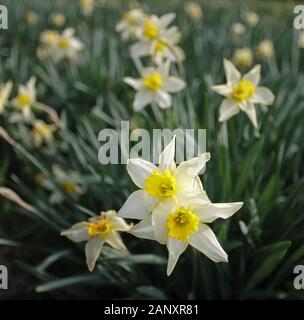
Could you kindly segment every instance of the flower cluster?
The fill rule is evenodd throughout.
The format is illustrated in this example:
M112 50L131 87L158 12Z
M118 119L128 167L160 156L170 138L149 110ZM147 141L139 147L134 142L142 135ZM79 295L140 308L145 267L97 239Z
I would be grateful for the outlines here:
M167 246L169 257L167 269L167 275L171 274L180 256L186 249L189 244L215 262L227 262L228 258L208 224L219 218L228 218L242 207L243 202L227 203L212 203L205 192L200 179L198 175L205 166L210 157L210 153L205 153L195 158L183 162L177 167L174 161L175 153L175 136L161 154L158 166L144 160L135 158L128 161L127 170L132 180L140 189L132 193L117 214L121 217L142 220L128 231L135 236L156 241Z
M122 40L135 39L136 41L130 48L131 57L139 68L140 78L136 79L127 77L123 80L137 91L133 105L134 111L139 111L149 104L155 104L164 109L169 108L172 104L172 99L169 93L174 93L184 89L185 85L184 81L174 76L170 76L170 69L171 63L181 64L185 57L182 49L178 46L181 36L180 32L176 26L170 26L175 17L175 13L169 13L159 17L155 15L147 15L139 9L135 9L127 12L123 15L121 20L116 27L116 31L121 32ZM142 64L138 62L141 57L150 57L151 65L147 67L142 67Z
M117 213L113 210L101 212L99 216L92 216L88 221L78 222L60 234L75 242L86 242L85 248L86 262L89 270L93 271L105 244L109 245L125 256L128 252L119 233L124 232L140 238L153 240L168 248L167 276L172 273L179 258L189 245L196 249L214 262L228 262L228 257L209 225L219 218L228 219L242 207L243 202L213 203L209 198L199 176L210 159L210 153L204 153L176 165L175 160L175 135L161 153L157 165L139 158L128 159L127 168L128 174L138 189L130 195ZM186 83L171 73L174 65L180 67L186 55L179 45L181 34L177 27L171 25L176 16L173 12L160 16L146 14L140 9L133 9L124 14L116 27L123 40L134 40L129 52L140 74L140 78L125 77L123 81L137 91L132 108L137 112L150 104L165 110L173 105L171 94L185 89ZM257 65L243 76L229 60L224 59L224 68L226 75L226 84L212 86L211 89L225 97L219 108L219 121L223 122L242 111L248 116L254 127L258 127L255 104L271 105L276 97L267 87L259 86L261 66ZM0 87L0 113L6 112L6 105L14 109L9 118L11 122L23 122L31 127L32 142L35 147L53 141L55 132L61 124L59 118L53 109L37 101L36 77L31 77L26 84L20 85L14 98L9 101L13 85L10 80ZM37 51L38 57L42 59L51 58L56 64L66 60L77 61L84 44L76 37L74 28L66 28L62 33L52 30L44 30L40 36L40 46ZM79 174L73 170L63 171L58 165L52 165L52 179L38 174L35 181L50 192L49 203L58 205L64 201L64 196L76 197L85 193L86 189L79 181ZM243 67L251 65L253 61L251 49L236 49L233 60ZM197 21L203 17L203 12L197 3L191 2L184 7L192 21ZM265 59L271 59L274 50L271 42L265 40L258 45L258 54ZM94 8L94 0L82 0L79 5L85 15L91 15ZM246 29L241 23L235 23L230 30L237 40L243 35ZM51 16L52 23L58 26L65 24L65 15L56 14ZM260 19L253 11L246 16L249 26L255 26ZM37 117L36 113L44 111L53 121L49 123ZM28 22L33 24L35 19L32 13L27 15ZM140 220L135 225L127 223L124 219ZM142 60L150 62L144 68Z
M38 58L42 60L47 59L52 59L55 63L59 63L64 60L67 60L71 62L77 62L80 52L83 48L83 44L75 35L75 30L72 28L66 28L61 34L54 30L46 30L42 32L40 36L40 40L41 46L37 50L37 54Z
M41 146L44 142L49 143L53 141L53 134L60 125L60 121L57 114L54 109L37 101L36 79L33 75L26 84L22 84L18 87L17 94L10 102L9 99L13 85L11 81L9 81L0 88L0 113L4 112L7 105L12 111L8 117L11 123L23 122L27 124L31 127L31 138L33 146ZM41 119L38 119L34 113L43 112L47 114L51 119L51 123L48 123Z

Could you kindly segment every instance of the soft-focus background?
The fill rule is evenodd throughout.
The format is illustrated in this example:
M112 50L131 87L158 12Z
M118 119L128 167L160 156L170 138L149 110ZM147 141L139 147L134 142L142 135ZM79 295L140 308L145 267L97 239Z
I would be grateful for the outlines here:
M9 290L0 290L0 298L27 298L160 299L225 299L304 298L304 291L293 288L294 265L304 264L304 228L303 127L304 119L303 84L304 51L298 45L299 32L293 29L293 3L285 1L198 1L204 15L195 18L185 11L186 1L97 1L92 16L84 16L76 0L46 1L9 0L0 2L9 6L9 30L0 30L0 83L11 79L14 83L12 98L16 95L18 84L24 83L33 75L37 76L38 99L56 110L65 126L55 134L55 144L35 148L28 140L27 125L20 123L10 123L5 113L0 116L0 124L22 147L18 151L4 141L0 140L0 184L12 189L36 209L30 213L4 198L0 198L0 263L9 268ZM125 235L124 239L132 255L122 258L109 248L104 251L96 272L89 273L86 268L82 244L78 245L59 235L60 231L79 221L87 219L91 212L98 214L102 210L119 209L127 197L135 188L124 167L119 165L100 166L97 157L99 145L96 137L101 129L119 127L121 120L130 120L134 128L207 128L207 149L212 156L202 180L211 200L215 202L245 201L244 207L229 221L217 221L212 227L229 256L229 264L215 264L198 252L189 249L182 256L171 277L167 277L165 272L167 255L166 248L155 243ZM125 10L139 6L152 15L176 11L177 16L174 22L182 32L181 47L185 49L186 57L181 76L187 81L187 89L175 96L173 107L162 114L162 123L158 123L148 106L143 113L133 113L132 108L134 93L121 79L125 76L138 74L128 52L128 46L115 31L115 26ZM274 105L268 108L257 107L260 130L255 131L244 114L237 115L224 126L217 122L221 97L210 91L210 85L224 82L223 57L232 59L236 48L252 49L253 63L262 63L262 84L270 88L277 96ZM38 59L36 55L40 33L46 29L62 30L67 27L75 28L77 37L85 44L80 63L55 65L51 62ZM83 191L80 195L67 192L54 176L53 165L65 172L74 172L71 182L80 186ZM273 56L264 58L258 51L258 44L264 40L270 40L274 47ZM245 28L243 35L235 37L230 30L234 22L241 22ZM50 16L55 13L62 13L66 19L61 26L54 25ZM256 26L249 22L247 14L252 11L258 14L259 20ZM45 188L41 182L44 178L51 182L52 189ZM33 19L27 18L30 11L38 16Z

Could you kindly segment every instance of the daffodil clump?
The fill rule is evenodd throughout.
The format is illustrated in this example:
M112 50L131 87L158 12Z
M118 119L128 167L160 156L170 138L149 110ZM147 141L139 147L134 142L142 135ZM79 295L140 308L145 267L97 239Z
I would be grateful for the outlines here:
M36 40L40 42L37 52L39 66L33 70L34 74L15 86L10 80L0 86L0 113L3 117L3 122L18 133L19 141L14 141L0 126L0 136L36 168L32 178L37 188L37 200L32 206L0 187L0 193L33 213L34 218L43 219L59 234L78 244L84 242L85 261L89 271L104 270L105 265L110 265L108 274L104 273L105 277L111 274L114 284L123 282L123 274L137 276L129 265L142 262L136 257L132 257L124 243L122 236L152 240L158 245L164 245L168 253L167 276L171 275L179 259L189 246L195 249L194 254L202 254L215 263L228 262L229 245L223 239L228 224L224 224L218 239L215 233L219 229L211 224L218 219L229 219L242 208L243 202L212 202L210 198L233 201L235 197L228 192L234 187L238 190L236 198L241 197L247 181L243 175L241 180L234 181L234 177L220 157L222 150L228 160L236 155L233 149L228 155L228 148L222 149L216 156L223 170L208 172L208 177L218 174L228 186L222 196L216 192L222 187L216 184L206 190L200 177L212 157L208 151L176 164L176 136L172 133L172 138L162 151L156 164L131 155L127 162L126 170L137 189L127 194L128 184L121 176L121 172L110 169L101 170L95 156L96 144L95 126L91 125L91 118L98 126L100 118L114 127L124 117L130 116L135 126L143 123L150 110L142 110L149 105L160 115L159 127L165 124L171 129L177 124L189 124L198 129L199 124L215 120L204 104L203 116L205 122L196 121L199 116L193 107L180 115L190 119L175 120L178 116L166 109L182 105L175 102L173 95L185 89L186 83L181 77L185 55L180 45L182 34L177 26L173 25L176 15L171 12L160 16L145 13L142 9L131 9L123 14L115 29L123 40L131 41L130 56L136 66L139 75L134 77L126 76L121 80L136 91L133 103L133 111L142 113L135 114L131 111L112 107L109 102L115 101L116 87L106 73L116 70L114 53L107 61L109 68L99 68L96 58L99 54L99 38L113 39L104 30L97 34L90 52L77 36L74 28L65 28L67 15L55 11L50 16L48 22L57 27L63 27L63 31L45 29ZM245 15L246 25L241 22L230 23L226 31L232 43L238 46L232 50L232 62L224 58L223 66L227 83L211 86L211 90L224 97L218 108L219 121L224 122L243 111L253 125L255 135L259 126L256 105L270 106L275 102L275 96L269 88L259 85L261 81L261 64L242 74L238 69L244 70L254 65L256 57L270 63L275 55L272 40L264 40L255 47L242 47L239 42L246 37L247 29L252 29L260 23L259 15L251 10ZM68 71L73 86L61 95L51 91L49 97L50 104L61 106L60 115L52 108L40 101L42 94L54 86L61 94L59 77ZM195 2L186 2L184 6L186 20L191 27L199 27L204 14L201 6ZM201 74L192 76L195 80L187 92L185 103L191 102L191 93L209 83L215 83L221 75ZM83 20L87 22L93 14L97 1L91 0L80 0L77 7ZM34 270L39 270L39 276L53 281L52 275L42 269L61 255L48 258ZM79 62L81 52L86 50L87 56L92 55L92 68L84 64L69 64L66 70L64 62ZM30 10L24 17L31 28L42 18ZM96 78L81 79L87 71L90 77L96 67L97 88L91 88L90 80ZM264 194L265 200L274 189L271 180ZM112 207L116 210L102 211L98 216L94 213L101 203L105 210ZM216 136L210 147L217 151L217 135L210 130L210 136ZM69 99L74 99L82 108L83 114L79 113ZM85 94L91 95L90 105L82 105ZM124 195L124 204L116 200L116 191ZM238 167L243 165L241 151L236 160ZM31 167L28 163L23 169L22 174L27 173ZM253 199L251 214L255 215L256 205ZM48 85L44 87L39 82L43 77ZM38 154L37 158L25 149L28 148ZM258 177L260 184L264 183L265 176ZM246 125L246 136L253 129ZM23 186L13 174L12 180ZM106 93L100 91L106 82ZM280 205L284 205L285 198L281 196ZM85 198L85 207L78 199ZM79 90L84 96L75 96ZM88 174L82 175L81 170L86 170ZM58 149L46 147L59 145ZM240 229L247 232L240 222ZM62 256L71 250L63 250ZM222 125L224 129L228 132L228 126ZM203 96L211 95L208 90ZM68 257L71 265L75 262ZM62 142L56 138L61 135ZM69 280L72 284L76 277ZM279 179L277 172L274 179Z
M137 91L133 104L134 111L139 111L149 104L156 105L163 109L171 108L172 100L170 93L175 93L180 91L185 88L185 82L177 77L169 75L171 67L171 63L181 64L185 57L183 50L177 45L181 38L181 34L176 26L169 26L175 18L175 13L169 13L159 17L155 15L146 15L139 9L135 9L125 13L116 27L116 31L121 32L123 39L133 38L137 40L130 48L131 56L138 67L138 61L141 57L150 56L152 65L139 68L140 78L136 79L129 77L125 77L124 81Z
M37 101L36 77L32 76L26 84L19 85L16 96L10 101L9 100L13 86L12 81L9 81L0 87L0 114L2 114L6 111L8 111L7 117L11 124L23 123L30 129L30 137L32 145L38 147L42 145L43 143L52 144L54 140L54 133L60 125L60 121L58 116L54 109ZM41 119L38 119L36 115L34 115L42 112L51 118L51 123L48 123Z
M79 55L83 48L83 44L75 35L75 30L72 28L65 28L62 33L60 33L54 30L46 30L42 32L40 36L40 40L41 46L38 47L37 51L37 55L39 59L43 60L48 59L52 59L55 63L59 63L64 60L68 60L70 62L77 62L79 59ZM64 24L64 15L58 16L52 16L53 23L59 23Z
M189 244L215 262L228 262L228 258L208 224L219 218L227 219L242 207L243 202L225 203L212 203L205 192L200 179L199 174L211 157L209 153L204 153L197 157L183 162L177 167L174 161L175 153L175 136L160 155L158 166L141 159L129 159L127 166L128 173L133 181L140 189L132 193L117 214L121 217L141 220L138 224L134 225L129 232L137 237L156 241L167 246L169 254L167 269L167 275L171 274L180 256L186 249Z

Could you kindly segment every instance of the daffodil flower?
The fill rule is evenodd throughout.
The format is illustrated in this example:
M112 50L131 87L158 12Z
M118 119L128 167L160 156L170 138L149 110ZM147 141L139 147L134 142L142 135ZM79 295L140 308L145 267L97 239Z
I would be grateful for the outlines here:
M182 199L196 195L200 195L204 190L198 175L204 167L206 163L210 158L210 153L205 153L197 157L181 163L177 167L174 161L175 151L175 136L166 147L161 154L159 158L159 162L158 166L145 160L137 158L129 159L127 163L127 170L132 180L141 189L132 193L118 212L118 216L125 218L142 219L152 212L157 212L158 207L161 203L170 199L176 202ZM158 215L152 214L152 221L158 218Z
M168 13L164 15L160 17L159 17L155 15L150 16L146 16L143 23L141 27L141 29L137 30L137 37L142 40L149 41L156 41L154 40L164 37L165 39L167 35L175 32L177 28L176 27L172 27L168 28L168 27L175 18L175 13Z
M199 3L195 2L187 2L185 5L185 11L188 16L194 21L199 21L203 16L203 11Z
M80 7L84 15L89 16L93 13L95 0L80 0L79 5L80 3Z
M16 97L13 99L12 103L15 108L18 112L21 112L23 116L26 121L30 121L33 119L32 108L34 104L36 101L36 79L33 75L25 85L20 85L18 89L18 93ZM12 114L12 119L14 118L15 114Z
M32 126L33 124L32 133L32 140L34 145L38 147L42 145L43 142L51 143L54 139L53 134L56 129L56 125L52 124L48 124L43 121L44 120L34 120Z
M9 98L10 92L11 94L12 87L12 83L10 80L3 85L1 85L0 90L0 114L3 113L5 106Z
M141 39L130 47L131 56L134 58L149 56L153 57L154 61L158 64L162 63L164 60L168 60L172 62L181 62L185 57L184 51L177 45L181 38L181 34L178 30L177 27L173 27L166 29L165 26L170 23L175 16L174 14L168 14L159 18L154 16L146 18L143 29L139 37ZM157 27L156 36L152 36L152 29ZM149 32L149 27L151 29Z
M246 30L245 26L241 23L240 22L236 22L232 24L230 30L232 34L232 35L235 39L239 39L245 32Z
M87 222L81 222L74 225L69 229L60 234L67 237L71 240L78 243L78 242L87 241L85 248L86 261L89 271L93 271L96 263L100 255L103 245L107 244L124 254L128 254L128 251L123 242L118 232L124 232L129 231L131 226L126 223L122 218L117 217L115 211L108 211L104 212L101 212L100 216L92 218Z
M52 165L52 173L55 179L58 183L70 196L75 197L80 196L84 194L86 190L85 186L79 183L80 179L79 174L75 171L71 170L65 171L57 165ZM38 175L36 181L40 186L42 186L51 192L49 199L50 204L58 204L64 202L64 196L55 184L42 175Z
M139 31L138 31L141 27L146 16L142 10L140 9L133 9L124 13L121 19L116 26L116 31L121 33L121 37L123 40L127 40L130 38L135 38Z
M273 44L273 42L269 40L264 40L260 42L257 47L257 54L261 59L268 60L272 59L274 56L275 52Z
M249 67L252 65L253 61L253 53L251 49L249 48L239 48L235 50L233 55L232 60L235 65L236 66L240 68Z
M53 58L56 63L60 62L64 59L68 59L71 61L76 61L78 57L79 52L83 49L83 44L79 39L74 36L75 32L76 31L72 28L67 28L61 33L63 34L58 35L56 45L53 52Z
M52 14L50 18L52 23L53 24L60 27L64 25L66 18L64 14L60 13L56 13Z
M139 92L136 93L133 105L134 111L139 111L145 107L145 106L154 102L161 108L165 109L170 107L172 103L171 97L168 93L174 93L184 89L185 85L184 81L176 77L170 76L168 75L170 66L169 63L162 64L155 68L152 67L143 69L140 79L136 79L129 77L124 78L125 82Z
M228 203L211 203L205 192L201 192L201 194L194 197L185 198L180 202L176 202L171 199L164 201L153 211L152 215L147 216L130 230L130 233L138 237L146 239L155 240L162 244L166 244L169 254L167 269L167 276L171 274L180 256L187 248L189 244L205 255L214 262L228 262L228 256L219 243L215 235L208 224L219 218L227 219L240 209L243 204L242 202Z
M271 105L274 101L275 97L271 91L267 88L258 86L260 79L260 74L261 66L257 65L243 76L240 73L230 61L224 59L224 65L227 83L223 85L212 86L212 90L226 97L221 104L219 121L225 121L242 111L244 111L254 126L257 127L257 123L256 112L254 104L259 103L257 104Z
M253 11L249 11L246 15L246 19L249 25L254 27L255 26L257 25L259 21L259 17L257 13Z

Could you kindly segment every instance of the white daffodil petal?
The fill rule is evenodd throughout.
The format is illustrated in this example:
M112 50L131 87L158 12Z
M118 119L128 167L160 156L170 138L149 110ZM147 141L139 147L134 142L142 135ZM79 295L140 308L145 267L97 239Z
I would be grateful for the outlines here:
M166 169L166 168L171 169L175 168L175 164L174 160L175 154L175 144L176 136L174 136L170 143L165 147L159 158L159 170L162 171Z
M157 207L153 210L152 215L152 223L154 230L155 238L159 243L164 244L167 242L168 232L166 224L168 214L169 214L174 211L175 205L175 201L171 199L167 199L159 203Z
M186 85L184 81L176 77L172 77L171 75L166 81L163 88L165 92L174 93L180 91L185 88Z
M215 220L219 218L226 219L230 217L235 213L241 208L243 204L242 202L228 203L215 203L203 204L201 205L198 200L196 206L194 203L196 213L198 214L201 220L205 223L211 223Z
M275 98L274 94L268 88L264 87L257 87L253 96L251 99L251 102L254 103L258 103L267 105L271 105L274 102Z
M175 19L176 15L175 13L168 13L160 17L159 21L159 25L164 29L167 28L168 25Z
M131 226L132 225L127 224L123 218L118 217L115 215L111 220L112 224L116 231L120 231L125 232L130 230Z
M159 73L165 76L167 76L169 73L171 62L169 61L165 61L164 63L160 64L156 70ZM152 70L153 72L153 69Z
M227 120L240 112L240 109L235 101L231 99L224 99L221 104L220 107L220 112L219 121L222 122Z
M129 175L135 184L140 188L144 188L145 186L145 180L151 175L153 171L158 171L158 168L152 163L142 159L136 158L132 158L127 161L127 170Z
M215 92L226 97L230 97L232 92L232 86L230 85L226 85L226 84L224 85L217 85L211 86L211 89Z
M88 233L87 222L81 222L74 225L69 229L62 232L61 233L62 236L65 236L72 241L75 242L87 241L90 237Z
M226 77L227 83L234 83L238 82L241 78L241 74L240 73L236 68L229 60L225 59L224 60L224 66Z
M253 103L248 101L240 104L241 109L244 111L252 123L255 128L259 127L258 126L257 122L256 111Z
M9 81L5 83L4 86L0 88L0 114L2 113L4 109L10 94L12 89L13 85L12 81Z
M193 182L193 188L196 192L201 193L199 192L204 192L204 190L201 179L197 176L198 177L194 177Z
M188 243L187 242L183 242L173 238L169 237L167 246L169 253L167 269L167 275L169 276L172 272L180 256L186 249L188 245Z
M126 77L122 79L124 80L123 81L129 85L133 88L137 90L139 90L142 85L142 80L135 79L131 77Z
M183 194L185 195L178 197L178 203L182 204L184 206L197 208L194 210L198 210L196 209L202 207L206 207L210 204L210 200L209 200L205 191L201 191L198 193L190 193L188 192Z
M134 44L130 47L130 52L132 57L137 57L146 56L150 54L151 50L151 44L148 42L138 42Z
M75 33L75 29L73 28L67 28L63 31L62 35L67 38L73 37Z
M108 244L115 249L119 251L124 254L127 254L128 252L128 251L123 242L120 235L116 232L111 232L113 233L109 234L105 241Z
M86 244L85 249L86 261L89 271L93 271L93 270L98 259L100 255L102 247L104 243L103 239L101 237L97 236L89 240Z
M149 196L147 192L143 190L137 190L130 195L122 207L118 212L117 214L118 216L123 218L138 219L143 219L146 215L152 211L159 201L158 198Z
M141 238L151 240L155 240L154 228L153 227L151 218L153 217L150 215L147 216L137 224L133 226L129 232L131 234L139 238Z
M261 69L261 65L257 65L253 68L247 73L243 76L243 79L250 81L251 81L256 87L260 81Z
M153 97L152 93L144 89L145 90L140 90L136 93L133 105L134 111L138 111L142 110L142 109L153 101Z
M190 180L191 180L200 173L203 168L204 168L206 164L210 159L210 153L204 153L199 156L183 162L177 167L176 172L176 177L178 184L185 185L183 184L188 184Z
M228 262L228 257L226 253L222 248L213 232L208 226L204 224L200 224L199 229L199 230L191 235L190 234L189 242L191 246L192 246L201 252L214 262Z
M169 94L161 90L156 93L155 98L156 103L158 104L160 108L165 109L169 108L170 107L172 103L172 99L170 95Z

